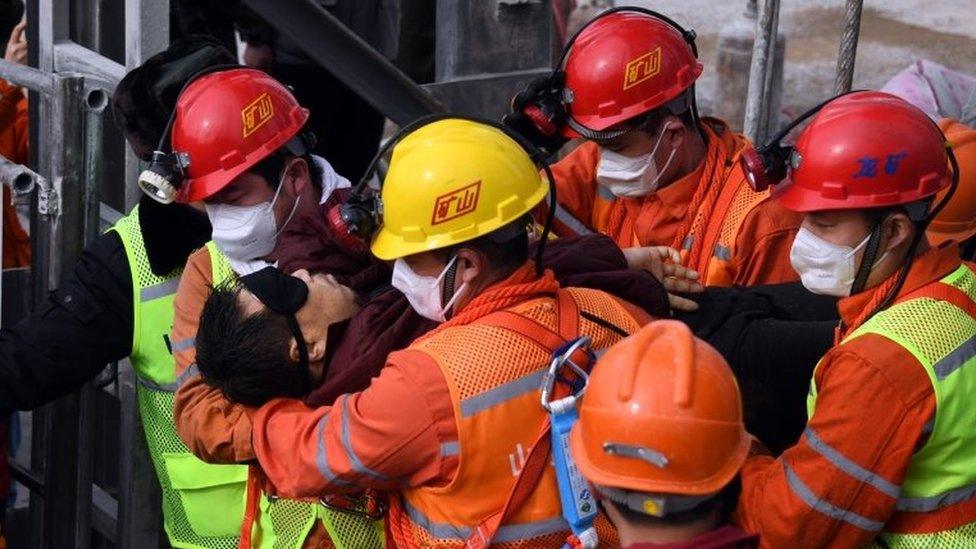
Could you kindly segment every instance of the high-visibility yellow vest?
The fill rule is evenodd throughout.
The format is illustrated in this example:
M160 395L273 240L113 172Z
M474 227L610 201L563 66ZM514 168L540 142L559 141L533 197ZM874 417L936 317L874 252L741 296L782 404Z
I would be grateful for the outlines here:
M139 222L139 209L137 205L129 214L118 221L112 229L120 235L130 267L133 291L133 338L130 360L138 380L137 393L140 414L151 458L162 490L164 527L171 545L179 548L236 549L244 511L247 471L245 466L213 465L202 462L189 451L177 434L173 417L174 394L178 384L169 339L173 321L173 303L182 267L164 276L155 275L151 270Z
M258 506L258 519L251 527L251 544L253 548L268 549L300 549L314 526L316 520L321 520L335 546L339 549L382 549L384 545L383 520L373 520L357 514L334 510L313 502L272 497L262 494ZM211 241L206 244L211 259L213 287L217 287L236 276L226 258Z
M955 304L937 298L937 284L944 284L961 292L976 307L976 273L964 264L949 275L908 299L879 312L843 340L841 345L866 334L877 334L896 343L912 354L925 370L934 390L936 409L932 431L925 445L916 451L911 460L890 523L897 519L899 513L931 513L953 504L976 497L976 410L973 397L976 393L976 317ZM884 530L877 536L887 547L911 549L932 547L947 548L976 547L976 520L951 529L936 532L896 533ZM816 406L817 390L814 376L808 400L808 415L812 417Z

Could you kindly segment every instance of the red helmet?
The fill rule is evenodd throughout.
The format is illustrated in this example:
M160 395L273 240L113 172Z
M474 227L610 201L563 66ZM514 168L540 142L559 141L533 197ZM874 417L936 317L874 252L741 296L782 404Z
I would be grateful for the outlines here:
M298 133L308 119L308 110L300 106L290 91L281 83L259 70L240 68L204 75L192 82L181 94L176 106L176 114L171 133L171 147L174 152L188 157L189 164L186 170L186 179L176 195L179 202L201 201L218 192L241 174L279 149Z
M674 25L645 13L626 11L620 11L599 18L586 27L573 42L565 64L565 97L571 121L596 131L602 131L616 124L661 106L676 98L696 81L704 68L696 58L690 42ZM565 125L563 132L567 137L581 137L577 132Z
M935 123L922 111L896 96L876 91L850 93L826 104L815 116L797 139L787 180L772 188L772 196L788 209L801 212L841 209L859 209L887 207L912 203L933 195L951 184L944 139Z

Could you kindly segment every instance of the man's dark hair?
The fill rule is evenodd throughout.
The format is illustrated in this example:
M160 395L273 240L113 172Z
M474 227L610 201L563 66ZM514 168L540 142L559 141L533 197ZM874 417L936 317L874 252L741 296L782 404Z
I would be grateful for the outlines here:
M249 406L259 406L276 397L304 397L310 386L310 374L290 359L289 349L292 336L285 317L267 309L253 315L247 316L239 301L241 287L236 281L214 287L204 306L196 338L196 355L197 365L204 380L210 385L219 389L229 401Z
M741 481L738 476L713 497L701 503L690 510L669 514L663 517L657 517L635 511L624 505L616 504L615 506L624 518L628 521L634 523L680 525L688 524L706 519L714 515L717 519L716 527L728 524L735 509L741 492Z
M498 279L506 278L525 263L529 257L528 224L532 219L525 217L520 218L490 233L477 238L445 249L446 260L450 258L461 248L467 248L474 249L484 254L488 259L488 264Z
M656 134L667 116L671 115L675 116L688 128L696 131L697 127L693 109L690 102L695 99L689 95L693 92L690 87L679 97L664 105L648 112L643 113L625 121L623 125L651 134Z
M298 157L290 152L287 148L283 147L262 160L248 171L261 175L272 189L277 189L282 173L287 162L291 159ZM322 179L322 170L314 161L310 152L299 157L305 160L309 171L309 176L313 185L317 189L321 189Z

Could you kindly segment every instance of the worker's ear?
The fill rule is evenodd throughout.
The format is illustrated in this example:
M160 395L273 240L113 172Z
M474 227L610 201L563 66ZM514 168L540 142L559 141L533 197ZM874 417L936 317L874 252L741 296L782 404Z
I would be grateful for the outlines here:
M287 161L284 170L284 184L289 186L290 189L295 196L300 195L308 186L312 185L310 169L305 159L300 157L293 157Z
M670 150L680 148L683 144L684 140L688 138L689 129L679 117L669 114L664 117L659 128L661 135L661 144L658 149L665 149L664 158L670 155Z
M917 227L904 212L896 212L883 221L882 228L882 244L878 256L882 253L891 252L907 245L911 240Z
M455 287L459 287L463 283L471 284L481 275L486 272L488 266L486 256L475 249L462 247L456 252L458 265Z
M306 342L308 353L308 358L309 362L314 362L323 360L326 347L326 342L324 338L322 340L314 342ZM293 336L289 341L289 356L291 361L296 363L300 362L300 355L296 341Z

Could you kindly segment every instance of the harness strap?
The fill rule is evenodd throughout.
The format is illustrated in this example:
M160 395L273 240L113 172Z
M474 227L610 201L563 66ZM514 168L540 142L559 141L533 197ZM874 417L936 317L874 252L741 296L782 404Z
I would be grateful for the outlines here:
M258 516L260 497L262 492L261 485L260 472L255 466L251 465L249 469L246 492L246 500L245 511L243 519L243 527L239 539L238 549L251 549L252 545L251 541L253 526Z
M473 531L465 545L467 549L483 549L489 546L504 521L522 506L539 483L545 471L551 450L550 421L547 414L538 435L530 448L524 466L516 479L502 508L485 518ZM498 311L483 318L479 322L515 331L544 347L552 354L559 346L577 337L579 332L579 306L568 291L560 289L556 294L556 309L558 333L532 320L511 311Z

